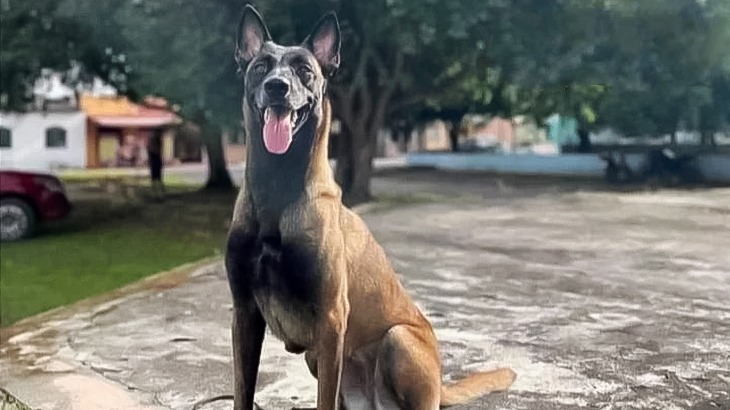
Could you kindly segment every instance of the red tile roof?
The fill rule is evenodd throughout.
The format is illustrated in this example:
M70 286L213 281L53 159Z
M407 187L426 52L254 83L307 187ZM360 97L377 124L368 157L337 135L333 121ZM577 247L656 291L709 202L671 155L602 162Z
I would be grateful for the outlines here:
M96 97L88 94L80 95L80 107L92 121L101 126L114 127L134 127L151 128L180 123L181 119L175 114L165 109L159 108L151 108L136 104L130 101L125 97Z

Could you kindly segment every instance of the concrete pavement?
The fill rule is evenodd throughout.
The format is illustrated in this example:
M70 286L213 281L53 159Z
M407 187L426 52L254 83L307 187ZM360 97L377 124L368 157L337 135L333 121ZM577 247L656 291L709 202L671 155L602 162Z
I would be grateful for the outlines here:
M365 217L408 289L432 321L441 342L446 379L457 378L469 371L507 365L519 375L511 392L489 396L460 409L730 409L730 252L730 189L625 193L607 192L581 182L537 184L535 180L437 172L398 171L375 178L374 191L412 199L372 206ZM84 304L25 321L0 336L0 385L35 407L51 410L84 409L188 409L196 400L230 392L230 299L221 263L214 263L165 279L165 275L100 302ZM269 336L264 345L257 402L267 410L314 404L315 386L300 357L286 353L281 343ZM216 402L204 409L230 409L230 402Z

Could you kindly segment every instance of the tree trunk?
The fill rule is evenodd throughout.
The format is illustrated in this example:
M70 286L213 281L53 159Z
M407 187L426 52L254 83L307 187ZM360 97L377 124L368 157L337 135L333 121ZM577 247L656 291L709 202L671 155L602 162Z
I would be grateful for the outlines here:
M591 144L589 131L585 127L580 127L577 132L579 139L579 143L578 152L583 153L590 153L592 150L592 144Z
M348 191L351 187L353 171L353 159L350 153L352 150L352 138L347 129L343 125L341 132L338 136L339 140L337 144L335 179L342 189L343 193Z
M680 123L678 122L677 124L676 122L672 128L670 135L670 144L673 148L677 145L678 141L678 134L677 136L680 127Z
M396 144L397 148L400 153L407 153L408 148L408 144L410 140L414 127L411 123L402 124L392 125L389 127L391 134L391 140Z
M451 150L453 152L459 152L459 144L460 124L452 121L449 131L449 135Z
M377 49L369 46L366 41L360 52L360 59L352 80L348 85L333 86L331 92L335 103L334 112L342 123L342 144L337 161L336 179L343 191L343 201L350 206L371 200L370 183L373 157L377 143L377 135L385 124L391 99L402 77L404 61L404 53L397 53L393 60L393 66L388 68L377 54ZM367 74L370 68L378 75L371 79Z
M414 126L411 124L407 124L403 129L401 136L400 135L398 146L401 153L408 153L408 146L412 137L412 134L414 130Z
M417 128L416 139L417 137L417 152L422 152L426 151L427 146L426 143L426 130L427 124L420 124Z
M450 144L452 152L459 152L459 139L461 132L461 128L463 120L466 114L466 111L452 111L446 113L446 119L450 125L449 134Z
M716 145L715 134L712 130L704 129L706 130L701 130L701 138L700 143L702 147L706 146L715 147Z
M372 198L370 186L370 178L372 173L373 163L373 154L375 142L375 138L366 133L362 135L355 135L353 139L356 145L360 147L353 152L353 165L352 180L350 188L345 195L344 200L347 205L353 205L370 201ZM360 142L363 144L356 144Z
M337 159L336 178L343 192L343 201L346 205L351 206L371 200L370 179L372 172L372 161L375 144L375 138L369 135L371 134L365 130L361 130L354 132L343 132L343 140L339 150Z
M199 124L201 127L202 140L206 150L208 159L208 179L203 189L210 190L229 190L234 189L234 185L227 169L226 164L222 139L221 129L210 124Z

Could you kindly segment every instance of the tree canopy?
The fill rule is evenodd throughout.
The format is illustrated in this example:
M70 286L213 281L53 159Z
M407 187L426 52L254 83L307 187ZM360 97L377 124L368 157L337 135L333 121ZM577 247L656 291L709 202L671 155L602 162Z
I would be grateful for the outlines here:
M58 15L58 2L51 0L41 0L32 2L5 1L0 4L0 68L0 110L24 110L31 97L29 88L40 73L41 68L65 70L70 68L72 60L92 60L98 53L94 43L89 40L90 28L78 20Z

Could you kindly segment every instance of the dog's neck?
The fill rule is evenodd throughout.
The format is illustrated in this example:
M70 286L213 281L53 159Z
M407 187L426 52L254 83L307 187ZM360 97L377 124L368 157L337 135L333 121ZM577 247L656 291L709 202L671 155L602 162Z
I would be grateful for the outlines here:
M245 111L246 134L248 138L245 178L246 191L259 224L273 228L277 226L283 211L289 206L302 198L305 193L308 197L329 196L339 197L341 193L335 181L328 159L328 149L331 115L331 108L328 100L324 99L321 105L321 112L313 113L300 130L288 151L280 155L269 153L264 146L261 125L248 107Z

